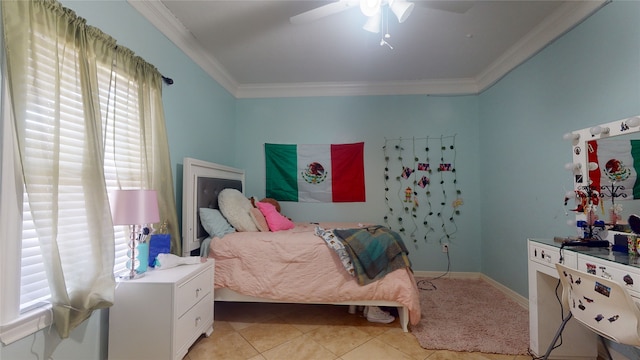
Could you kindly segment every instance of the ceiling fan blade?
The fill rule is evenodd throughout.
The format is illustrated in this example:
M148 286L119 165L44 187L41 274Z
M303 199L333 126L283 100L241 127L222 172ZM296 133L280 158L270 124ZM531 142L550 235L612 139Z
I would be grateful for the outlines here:
M429 8L444 11L458 13L462 14L467 12L474 5L474 1L470 0L467 1L463 0L424 0L422 1L415 1L416 4Z
M294 16L289 19L292 24L301 24L311 22L327 16L333 15L351 8L359 4L359 0L340 0L308 11Z

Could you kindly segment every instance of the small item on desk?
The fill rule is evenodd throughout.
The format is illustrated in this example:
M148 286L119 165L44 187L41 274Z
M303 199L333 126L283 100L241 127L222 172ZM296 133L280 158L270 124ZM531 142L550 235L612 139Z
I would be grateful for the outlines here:
M633 232L635 236L628 236L628 251L630 255L634 252L640 254L639 245L640 247L640 237L637 236L640 235L640 216L636 215L637 214L633 214L629 216L628 221L629 226ZM632 240L635 240L632 245Z
M626 236L627 242L627 246L628 254L631 255L637 255L637 236L635 235L628 235Z
M157 255L156 264L156 268L161 270L166 269L172 268L180 265L195 264L202 262L202 258L198 256L180 257L176 255L172 254L166 254L162 253Z
M608 247L611 245L609 241L605 240L572 240L568 239L564 241L563 240L562 245L566 247L569 246L574 246L595 247Z
M636 215L637 214L633 214L629 216L628 221L629 226L634 233L636 234L640 234L640 216Z
M554 237L554 242L559 243L564 243L568 241L577 241L581 240L577 237L563 237L558 236Z

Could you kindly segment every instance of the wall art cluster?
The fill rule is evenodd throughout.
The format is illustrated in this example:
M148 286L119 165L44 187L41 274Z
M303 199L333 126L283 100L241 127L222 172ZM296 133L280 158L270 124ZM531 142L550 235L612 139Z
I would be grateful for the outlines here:
M463 204L462 193L458 186L456 166L456 156L455 135L437 137L386 139L383 149L386 164L384 169L385 187L385 198L387 209L384 217L385 225L417 244L419 240L449 243L457 231L456 218L461 214L460 209Z

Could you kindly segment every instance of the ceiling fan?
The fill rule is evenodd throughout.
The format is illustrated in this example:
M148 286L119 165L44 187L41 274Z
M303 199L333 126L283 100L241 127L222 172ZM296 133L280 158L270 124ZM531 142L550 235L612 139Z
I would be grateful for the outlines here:
M473 0L427 0L414 2L406 0L339 0L317 8L301 13L290 18L290 22L294 24L302 24L310 22L332 15L336 14L355 7L359 7L362 13L368 18L363 27L365 31L378 34L386 21L387 30L380 42L380 46L386 46L393 50L393 46L388 42L390 35L388 29L388 14L385 21L382 15L383 8L394 13L400 23L403 23L409 16L417 4L434 9L458 13L464 13L470 9L473 5Z
M310 22L332 15L336 14L355 7L360 7L361 12L366 16L370 18L375 17L379 15L383 7L388 5L390 10L395 14L400 23L404 22L412 12L415 5L423 6L428 8L457 13L464 13L470 9L473 5L473 1L443 0L427 0L414 2L406 0L339 0L294 16L290 18L290 22L294 24L301 24ZM365 30L369 30L365 24Z

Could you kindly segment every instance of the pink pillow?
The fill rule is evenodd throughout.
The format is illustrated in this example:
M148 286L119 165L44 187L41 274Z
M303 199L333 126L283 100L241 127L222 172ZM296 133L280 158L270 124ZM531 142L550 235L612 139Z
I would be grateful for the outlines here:
M279 213L277 211L274 205L269 203L257 202L256 205L261 212L264 216L271 231L275 231L292 229L295 226L293 222Z

